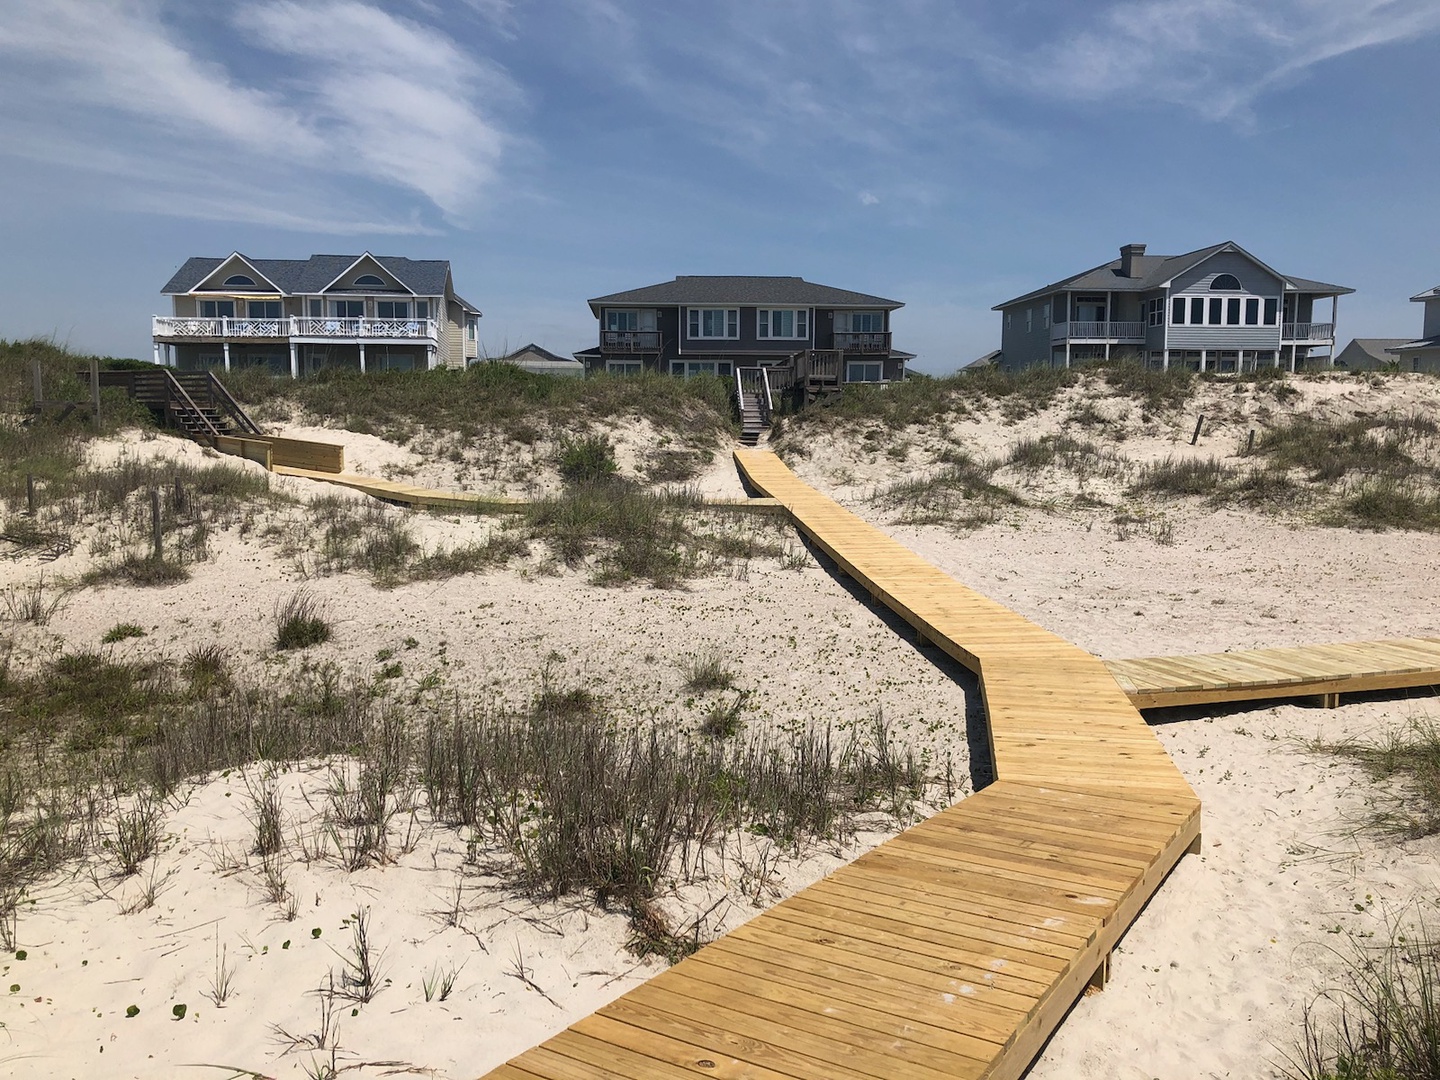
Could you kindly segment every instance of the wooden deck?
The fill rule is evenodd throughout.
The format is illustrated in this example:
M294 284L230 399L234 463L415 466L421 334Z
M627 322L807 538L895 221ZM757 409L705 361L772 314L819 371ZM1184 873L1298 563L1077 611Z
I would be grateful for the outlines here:
M1193 655L1106 661L1106 666L1137 709L1319 695L1331 706L1337 705L1339 694L1422 687L1440 686L1440 638L1401 638L1395 639Z
M499 1080L637 1080L700 1076L760 1080L874 1080L1019 1077L1087 984L1104 977L1110 950L1185 851L1199 844L1199 802L1105 666L1097 659L952 579L797 479L769 452L741 450L735 460L753 486L783 503L799 529L931 641L981 676L998 781L861 857L488 1075Z

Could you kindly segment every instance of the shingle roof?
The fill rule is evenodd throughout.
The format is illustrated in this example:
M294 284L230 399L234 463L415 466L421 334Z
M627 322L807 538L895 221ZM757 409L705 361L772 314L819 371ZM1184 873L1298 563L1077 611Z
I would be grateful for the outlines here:
M303 260L252 259L242 256L252 266L272 282L282 293L290 295L319 293L357 261L362 255L322 255ZM377 262L418 296L446 296L451 264L446 260L416 260L393 256L374 256ZM231 256L225 258L195 257L188 259L161 290L162 294L183 294L194 288ZM451 291L447 292L470 311L479 311L462 300Z
M573 359L567 359L541 347L533 342L498 359L505 362L513 362L526 353L533 353L547 361L572 366L577 362Z
M1124 292L1141 292L1156 289L1191 267L1228 248L1248 254L1231 240L1177 256L1139 255L1132 259L1132 275L1128 277L1121 275L1122 260L1118 258L1068 278L1063 279L994 306L993 311L1062 290L1086 290ZM1284 275L1286 281L1297 291L1339 295L1354 292L1350 288Z
M1412 302L1421 302L1436 299L1440 299L1440 285L1430 289L1424 290L1420 293L1410 298Z
M904 303L871 295L808 282L799 277L773 276L677 276L673 281L593 298L588 302L597 318L601 304L644 304L667 305L726 304L745 306L768 304L804 306L871 307L892 310L902 307Z
M1411 351L1434 348L1440 348L1440 337L1432 337L1432 338L1407 341L1388 348L1386 352L1394 352Z
M1388 350L1404 345L1408 339L1369 339L1355 338L1341 351L1342 355L1353 347L1358 349L1372 359L1384 363L1390 359L1386 354Z

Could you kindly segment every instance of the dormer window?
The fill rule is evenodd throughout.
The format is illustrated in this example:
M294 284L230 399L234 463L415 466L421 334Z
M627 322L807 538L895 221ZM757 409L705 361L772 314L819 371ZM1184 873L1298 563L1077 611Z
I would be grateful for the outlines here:
M371 274L363 274L354 279L355 286L376 287L385 287L385 282L379 276Z
M239 287L252 288L256 287L255 281L248 276L236 274L229 277L222 284L227 287Z
M1242 287L1237 277L1231 274L1220 274L1211 280L1209 288L1213 291L1241 291Z

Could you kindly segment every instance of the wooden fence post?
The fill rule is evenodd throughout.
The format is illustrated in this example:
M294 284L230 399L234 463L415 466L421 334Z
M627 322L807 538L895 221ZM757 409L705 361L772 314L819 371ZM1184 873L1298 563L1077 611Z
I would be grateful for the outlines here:
M153 488L150 493L152 517L153 551L154 558L158 563L163 557L163 542L160 492L158 488Z
M26 482L27 504L27 512L30 517L36 516L36 490L35 479L33 473L27 473Z
M43 387L42 366L39 361L35 361L33 365L33 376L35 407L38 411L42 406L44 400L43 393Z
M93 420L98 426L100 415L100 392L99 361L97 357L91 357L90 362L91 403Z
M1205 417L1202 413L1198 418L1190 443L1192 446L1196 445L1199 436L1201 432Z
M174 479L173 505L177 514L184 512L185 506L185 491L180 477L177 475Z
M1246 450L1247 455L1253 452L1255 440L1255 429L1249 429L1247 441Z

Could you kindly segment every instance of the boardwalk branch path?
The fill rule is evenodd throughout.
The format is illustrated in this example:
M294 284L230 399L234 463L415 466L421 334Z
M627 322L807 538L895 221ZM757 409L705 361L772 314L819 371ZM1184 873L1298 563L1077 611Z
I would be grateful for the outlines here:
M735 460L753 487L785 504L797 527L850 575L939 647L978 674L982 683L997 781L899 835L488 1075L499 1080L719 1077L753 1080L875 1080L1019 1077L1087 984L1104 977L1110 951L1173 866L1199 841L1200 803L1106 667L1094 657L964 586L803 483L770 452L741 450Z

